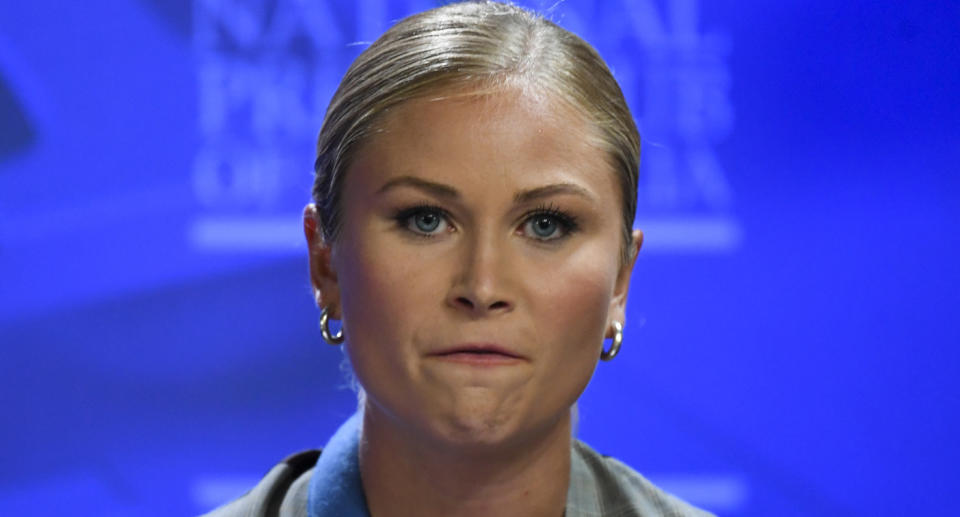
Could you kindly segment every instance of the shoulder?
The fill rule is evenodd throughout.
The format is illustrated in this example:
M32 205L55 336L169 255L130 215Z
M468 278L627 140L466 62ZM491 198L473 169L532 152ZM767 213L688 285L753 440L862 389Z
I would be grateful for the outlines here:
M696 508L659 488L630 467L612 457L601 455L582 442L576 440L573 447L571 487L579 493L570 493L570 498L577 500L568 502L568 515L615 517L650 516L675 517L710 517L712 514ZM570 512L570 502L574 503L581 512Z
M258 517L262 516L305 517L310 474L321 453L319 449L300 452L290 456L272 468L256 486L239 498L208 513L203 517Z

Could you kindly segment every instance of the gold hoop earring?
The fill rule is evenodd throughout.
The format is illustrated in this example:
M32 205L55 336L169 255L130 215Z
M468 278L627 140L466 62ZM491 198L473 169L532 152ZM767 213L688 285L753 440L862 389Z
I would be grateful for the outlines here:
M615 332L611 346L609 350L602 350L600 358L604 361L610 361L617 355L620 350L623 338L623 328L621 323L617 321L612 322Z
M327 308L323 308L321 313L320 324L321 333L324 340L329 344L335 346L341 344L344 340L343 331L342 327L335 335L330 332L329 325L329 317Z

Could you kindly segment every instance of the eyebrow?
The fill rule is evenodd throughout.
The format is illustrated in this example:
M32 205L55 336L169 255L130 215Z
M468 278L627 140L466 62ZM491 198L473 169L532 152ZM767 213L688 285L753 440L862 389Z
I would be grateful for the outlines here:
M457 200L461 197L459 192L451 186L410 176L401 176L388 181L378 189L377 193L382 194L392 189L402 186L406 186L422 190L439 197ZM576 195L590 200L594 200L589 192L581 186L571 183L557 183L534 188L517 193L514 197L514 204L520 204L527 203L535 200L560 194Z
M459 199L460 195L457 190L449 186L443 184L425 180L411 176L401 176L388 181L378 189L377 194L382 194L392 189L402 186L406 186L415 188L426 191L439 197L455 199Z
M567 194L580 196L589 200L593 200L593 197L584 188L572 183L558 183L535 188L517 193L514 197L514 202L517 204L527 203L535 200L560 194Z

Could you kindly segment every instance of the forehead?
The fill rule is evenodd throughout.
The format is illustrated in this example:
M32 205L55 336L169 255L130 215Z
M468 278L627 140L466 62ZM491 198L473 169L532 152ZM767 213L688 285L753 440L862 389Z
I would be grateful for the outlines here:
M396 176L408 175L445 183L469 190L470 186L504 187L512 193L512 189L534 188L549 183L564 182L575 183L592 192L600 200L617 206L618 187L608 152L603 150L596 126L577 110L551 97L520 90L507 90L484 94L459 93L430 95L403 103L385 114L365 144L358 151L345 182L374 188Z

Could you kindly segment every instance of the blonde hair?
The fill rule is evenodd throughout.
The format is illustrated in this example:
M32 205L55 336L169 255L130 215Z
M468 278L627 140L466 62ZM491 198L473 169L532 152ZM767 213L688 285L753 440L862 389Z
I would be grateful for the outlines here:
M506 3L484 1L453 3L405 18L389 29L357 58L347 71L329 105L318 141L313 197L317 206L324 240L332 243L338 238L341 227L340 197L343 180L357 150L376 130L375 126L390 109L404 102L443 90L466 90L488 93L512 86L543 93L566 103L582 113L598 129L599 145L607 152L621 186L624 236L623 258L629 260L631 235L636 205L640 143L639 134L619 85L598 53L579 37L531 11Z

